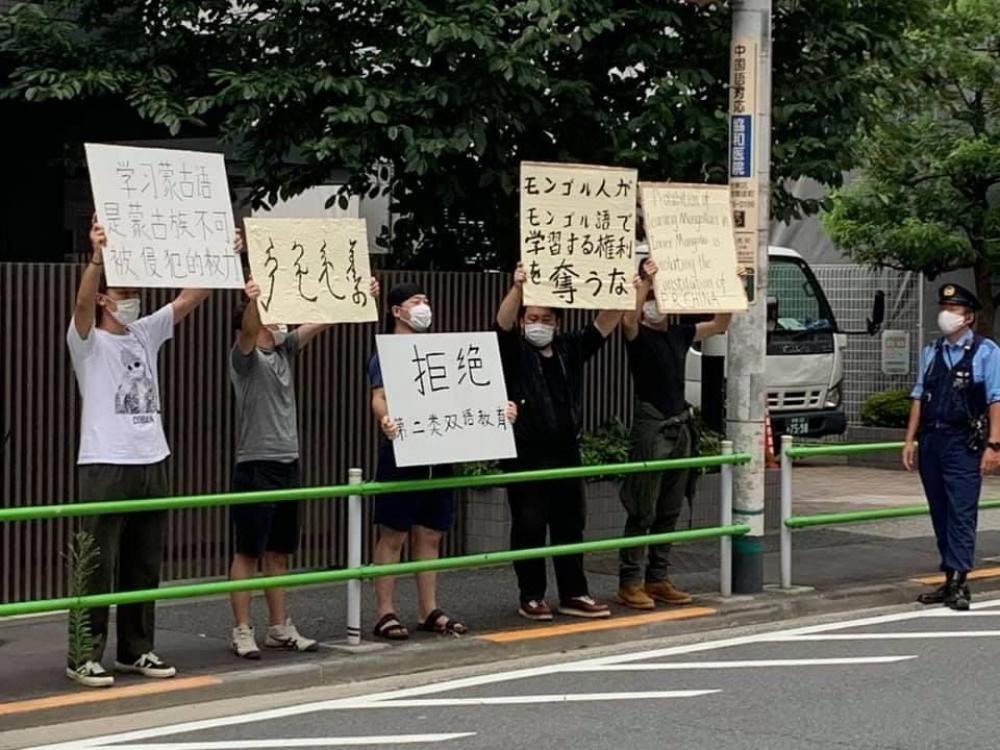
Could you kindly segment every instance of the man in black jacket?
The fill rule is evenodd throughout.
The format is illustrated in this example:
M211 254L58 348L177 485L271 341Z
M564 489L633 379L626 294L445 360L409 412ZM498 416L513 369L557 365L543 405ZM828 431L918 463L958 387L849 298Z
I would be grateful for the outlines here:
M496 321L506 380L520 417L514 427L518 455L514 467L521 471L581 465L579 438L582 425L582 395L583 365L598 352L621 319L622 312L600 311L592 324L579 331L561 333L562 311L553 307L523 306L524 269L519 265L514 275L514 283L498 309ZM513 484L507 489L512 518L511 546L514 550L546 546L547 531L553 545L582 542L586 516L582 480L575 479ZM556 556L554 563L560 599L559 613L578 617L601 618L610 616L609 607L590 598L581 555ZM544 598L547 582L544 558L514 563L520 591L519 614L531 620L551 621L553 615Z

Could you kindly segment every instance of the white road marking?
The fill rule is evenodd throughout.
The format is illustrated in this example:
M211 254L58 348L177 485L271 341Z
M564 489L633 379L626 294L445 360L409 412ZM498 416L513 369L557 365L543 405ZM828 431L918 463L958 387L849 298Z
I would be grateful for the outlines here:
M836 633L797 635L778 635L767 638L765 642L806 642L829 641L872 640L938 639L993 637L1000 637L1000 631L993 630L991 631L942 631L871 633Z
M34 750L82 750L86 748L97 748L110 743L135 741L181 733L295 716L354 705L440 693L565 672L584 665L621 664L676 655L696 653L756 643L778 642L780 636L799 636L880 624L908 621L925 617L934 610L923 609L749 635L605 657L601 657L455 679L411 688L374 693L362 696L321 701L255 712L158 727L44 746ZM972 610L1000 607L1000 599L972 602Z
M572 667L565 671L569 672L657 671L717 669L734 669L780 667L798 667L879 664L896 663L917 658L917 655L829 658L777 659L660 663L631 663L618 665L612 664Z
M474 731L463 733L391 735L347 737L284 738L258 740L236 740L140 744L104 746L110 750L178 750L281 750L285 748L342 747L434 743L475 736Z
M386 701L378 701L341 706L337 708L349 710L379 708L387 709L429 707L457 707L554 703L561 703L665 699L686 698L721 692L715 689L697 689L695 690L682 690L631 692L587 693L493 696L465 698L444 698L406 699Z

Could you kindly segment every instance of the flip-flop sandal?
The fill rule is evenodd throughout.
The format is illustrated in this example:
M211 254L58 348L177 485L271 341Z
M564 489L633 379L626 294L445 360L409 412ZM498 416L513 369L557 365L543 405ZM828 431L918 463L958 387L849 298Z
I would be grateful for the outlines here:
M463 622L450 618L442 609L434 609L425 620L417 625L418 631L435 633L439 635L452 635L458 637L468 633L468 628Z
M402 624L395 613L389 613L382 617L375 625L373 632L376 637L388 640L399 641L406 640L410 637L407 629Z

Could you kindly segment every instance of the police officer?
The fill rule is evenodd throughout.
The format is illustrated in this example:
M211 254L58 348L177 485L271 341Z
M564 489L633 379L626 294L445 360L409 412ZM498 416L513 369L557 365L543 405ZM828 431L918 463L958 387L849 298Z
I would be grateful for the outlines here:
M917 600L924 604L944 603L952 609L968 610L971 598L966 579L973 563L979 497L983 476L1000 468L1000 348L994 341L975 334L971 328L981 305L973 293L956 284L945 284L940 288L938 324L943 336L923 349L917 381L911 395L912 402L903 458L905 468L912 471L917 437L919 430L919 471L927 499L941 560L941 569L946 575L945 584L933 592L922 594Z

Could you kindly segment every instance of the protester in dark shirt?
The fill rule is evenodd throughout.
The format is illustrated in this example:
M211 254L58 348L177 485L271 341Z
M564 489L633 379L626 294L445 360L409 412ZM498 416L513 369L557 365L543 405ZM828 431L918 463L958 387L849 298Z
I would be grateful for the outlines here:
M374 555L375 564L399 563L408 536L412 560L438 559L441 541L454 520L454 500L451 490L441 489L382 494L375 498L374 521L379 530ZM395 481L437 478L450 475L450 465L397 467L392 443L399 435L398 426L389 413L380 361L377 352L369 360L367 369L371 390L371 409L381 431L376 476L376 481ZM389 292L386 332L393 334L416 334L428 332L432 323L432 310L423 288L416 284L405 283L394 286ZM418 597L418 630L457 636L467 633L466 623L449 617L436 603L436 572L426 571L415 575ZM410 634L395 612L394 597L395 579L384 575L374 580L378 620L374 628L374 636L390 640L406 640ZM510 402L506 415L508 422L516 426L517 408Z
M636 310L624 315L622 325L635 392L635 402L631 435L631 462L689 457L692 453L694 437L690 424L690 413L685 400L685 365L688 349L692 343L727 331L731 314L716 314L711 321L695 324L670 325L666 314L660 312L652 292L653 278L657 272L656 264L650 259L644 262L642 276L637 288ZM671 532L675 529L687 488L689 469L666 472L628 475L622 486L621 499L628 516L623 535L630 536ZM674 587L667 576L669 544L649 546L648 561L644 578L642 568L645 548L639 547L620 550L620 586L617 599L623 604L638 609L653 609L656 601L672 604L687 604L692 596ZM703 398L712 398L713 394L703 394Z
M582 422L582 393L583 365L598 352L621 318L622 312L600 311L592 324L580 331L561 333L562 310L535 306L522 307L525 272L519 264L514 276L514 283L499 307L496 320L506 382L520 414L514 430L518 456L512 468L525 470L581 465L579 438ZM518 549L546 546L547 533L553 545L581 542L587 514L581 479L518 483L507 488L512 519L511 548ZM599 619L611 615L607 605L596 602L589 594L581 554L554 558L561 614ZM547 581L544 558L514 563L520 591L519 615L534 620L552 620L552 613L545 600Z

